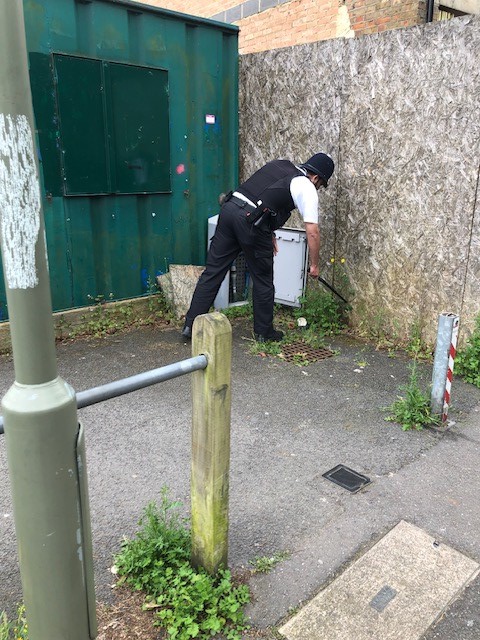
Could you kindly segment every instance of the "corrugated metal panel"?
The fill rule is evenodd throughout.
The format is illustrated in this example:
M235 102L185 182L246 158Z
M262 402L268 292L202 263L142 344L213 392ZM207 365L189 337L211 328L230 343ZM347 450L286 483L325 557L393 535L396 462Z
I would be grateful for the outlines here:
M58 114L55 110L55 88L48 83L53 54L65 54L115 62L154 67L168 71L171 192L142 195L63 196L63 182L59 178L60 164L57 160L52 175L45 162L45 184L55 184L56 193L45 193L44 207L54 310L59 310L89 304L97 295L118 299L136 296L146 292L158 273L165 272L169 263L204 264L208 217L217 214L218 195L236 185L238 170L238 29L229 25L130 2L110 0L24 0L25 22L31 69L32 88L37 97L34 106L41 142L48 153L55 153L59 135ZM5 297L3 287L0 291L0 321L5 315Z

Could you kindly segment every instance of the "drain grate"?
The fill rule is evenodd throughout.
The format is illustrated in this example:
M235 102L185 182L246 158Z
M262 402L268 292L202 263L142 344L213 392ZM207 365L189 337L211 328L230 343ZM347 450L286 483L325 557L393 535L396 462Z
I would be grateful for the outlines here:
M290 344L282 345L282 356L285 361L290 362L307 364L331 357L335 354L327 348L314 348L302 341L298 341Z
M340 464L322 475L324 477L353 493L354 493L363 487L371 483L371 480L367 477L349 468L342 464Z

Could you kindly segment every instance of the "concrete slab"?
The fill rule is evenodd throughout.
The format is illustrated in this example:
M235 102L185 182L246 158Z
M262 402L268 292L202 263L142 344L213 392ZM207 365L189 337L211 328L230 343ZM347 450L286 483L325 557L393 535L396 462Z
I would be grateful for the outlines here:
M389 533L321 592L297 614L279 629L280 633L290 640L418 640L466 585L475 577L479 570L479 564L444 544L439 542L418 527L401 520Z

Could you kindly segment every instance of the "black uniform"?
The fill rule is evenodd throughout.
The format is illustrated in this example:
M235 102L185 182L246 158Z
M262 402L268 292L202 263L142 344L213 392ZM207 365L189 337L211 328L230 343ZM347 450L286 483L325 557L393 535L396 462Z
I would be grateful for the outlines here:
M253 284L254 333L267 337L273 333L274 286L273 281L273 252L272 231L284 225L295 206L290 191L290 183L293 177L306 175L289 160L276 160L268 163L237 188L236 192L249 199L250 204L230 193L221 208L215 234L212 239L206 262L206 268L198 281L186 319L185 326L191 328L194 320L197 316L208 312L216 296L224 277L239 253L243 251Z

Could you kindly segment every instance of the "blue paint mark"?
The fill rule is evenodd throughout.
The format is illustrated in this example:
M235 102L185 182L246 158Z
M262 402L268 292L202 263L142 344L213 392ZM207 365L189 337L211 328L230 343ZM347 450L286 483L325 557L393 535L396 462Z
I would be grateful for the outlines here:
M142 286L144 289L148 289L149 285L150 285L148 271L146 268L142 268L140 273L141 275L141 280Z
M204 126L204 133L207 134L212 132L218 135L221 131L220 122L219 124L218 120L213 124L205 123Z

